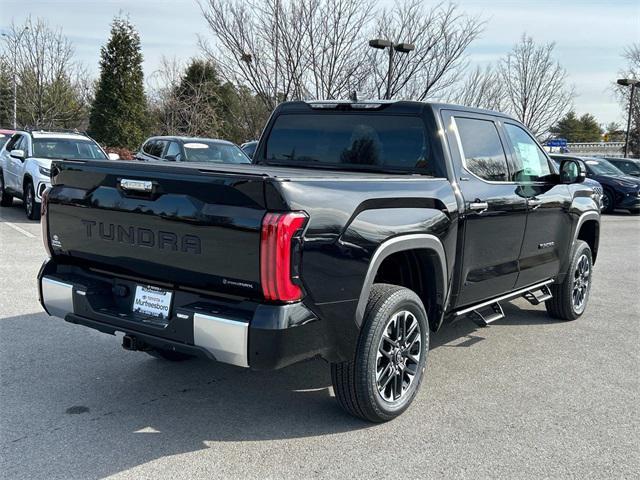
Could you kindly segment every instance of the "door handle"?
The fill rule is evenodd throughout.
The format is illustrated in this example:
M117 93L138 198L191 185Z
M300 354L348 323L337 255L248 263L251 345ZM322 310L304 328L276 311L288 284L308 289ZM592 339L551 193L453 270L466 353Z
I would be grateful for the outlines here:
M541 206L543 202L542 200L534 197L535 198L528 198L527 200L527 204L529 207L533 207L532 209L534 210Z
M469 207L470 210L477 211L478 213L482 213L486 211L489 207L488 202L474 201L476 202L470 202Z

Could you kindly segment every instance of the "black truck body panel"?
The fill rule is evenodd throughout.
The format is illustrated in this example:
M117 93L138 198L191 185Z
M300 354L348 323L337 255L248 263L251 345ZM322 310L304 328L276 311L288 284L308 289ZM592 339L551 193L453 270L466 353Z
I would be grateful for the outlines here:
M40 272L41 286L45 277L82 293L73 297L73 310L65 319L103 330L145 335L150 346L165 340L188 350L198 346L196 318L218 317L247 327L248 365L254 368L277 368L317 355L333 362L352 358L359 333L362 309L372 282L380 277L411 281L417 276L425 280L421 295L434 331L458 309L545 280L563 277L569 252L584 222L598 220L592 192L582 186L552 182L485 181L470 173L462 160L464 153L453 125L457 116L495 123L509 166L516 162L502 124L516 122L501 114L445 105L402 102L383 104L379 114L412 115L421 118L430 136L432 175L403 172L345 171L315 166L304 168L271 165L266 158L267 140L278 116L303 113L326 114L304 102L292 102L276 109L255 152L253 165L162 164L131 162L57 162L52 169L53 186L48 194L45 218L48 244L53 256ZM262 222L267 212L300 212L309 216L301 236L299 276L304 295L301 301L288 305L263 299L260 264ZM170 319L158 327L130 312L135 285L152 285L175 292ZM383 272L371 267L409 250L416 268L406 280L396 272ZM152 183L148 192L125 191L122 179ZM472 210L472 202L487 202L486 211ZM597 237L592 249L597 253Z

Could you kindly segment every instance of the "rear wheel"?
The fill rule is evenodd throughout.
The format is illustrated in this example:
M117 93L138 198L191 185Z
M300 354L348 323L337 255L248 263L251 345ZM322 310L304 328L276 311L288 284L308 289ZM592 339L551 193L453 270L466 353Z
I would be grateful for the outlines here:
M38 220L40 217L40 203L36 202L35 192L32 181L28 181L25 185L24 189L23 200L25 211L28 218L32 220Z
M417 393L423 378L429 346L429 327L425 310L420 298L411 290L399 286L384 284L375 284L372 289L353 361L332 364L331 368L333 388L338 402L349 414L374 422L383 422L393 419L405 411L411 404Z
M588 302L592 280L592 254L589 246L586 242L578 240L573 251L571 264L563 282L558 284L552 284L550 287L553 297L544 303L548 313L554 318L565 320L574 320L580 317L584 312Z
M11 206L13 202L13 196L6 192L5 188L4 177L3 179L3 174L0 170L0 206L7 207Z

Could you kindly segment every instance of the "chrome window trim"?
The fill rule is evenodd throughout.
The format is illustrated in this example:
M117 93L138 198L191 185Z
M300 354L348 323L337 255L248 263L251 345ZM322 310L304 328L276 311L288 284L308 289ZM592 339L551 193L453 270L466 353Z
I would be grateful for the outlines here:
M462 166L466 172L475 178L487 184L500 185L519 185L519 182L511 181L494 181L483 179L470 170L466 162L466 156L462 145L455 114L451 114L451 120L454 128L453 133L455 137L458 149L459 149ZM467 117L460 116L466 119L488 122L492 123L495 129L501 144L505 157L505 164L507 168L507 176L510 176L509 165L509 160L507 156L507 152L500 136L499 130L494 119L490 119Z

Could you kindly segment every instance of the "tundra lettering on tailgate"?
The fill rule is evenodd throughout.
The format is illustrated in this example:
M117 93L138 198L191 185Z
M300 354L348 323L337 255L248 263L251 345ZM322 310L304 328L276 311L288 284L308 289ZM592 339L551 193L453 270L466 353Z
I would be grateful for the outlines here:
M199 237L194 235L178 235L172 232L164 231L155 232L146 228L120 225L120 224L98 222L91 220L80 219L85 227L85 231L87 238L96 238L96 236L102 240L128 244L135 246L151 248L157 248L163 250L179 251L183 253L201 254L201 242Z

